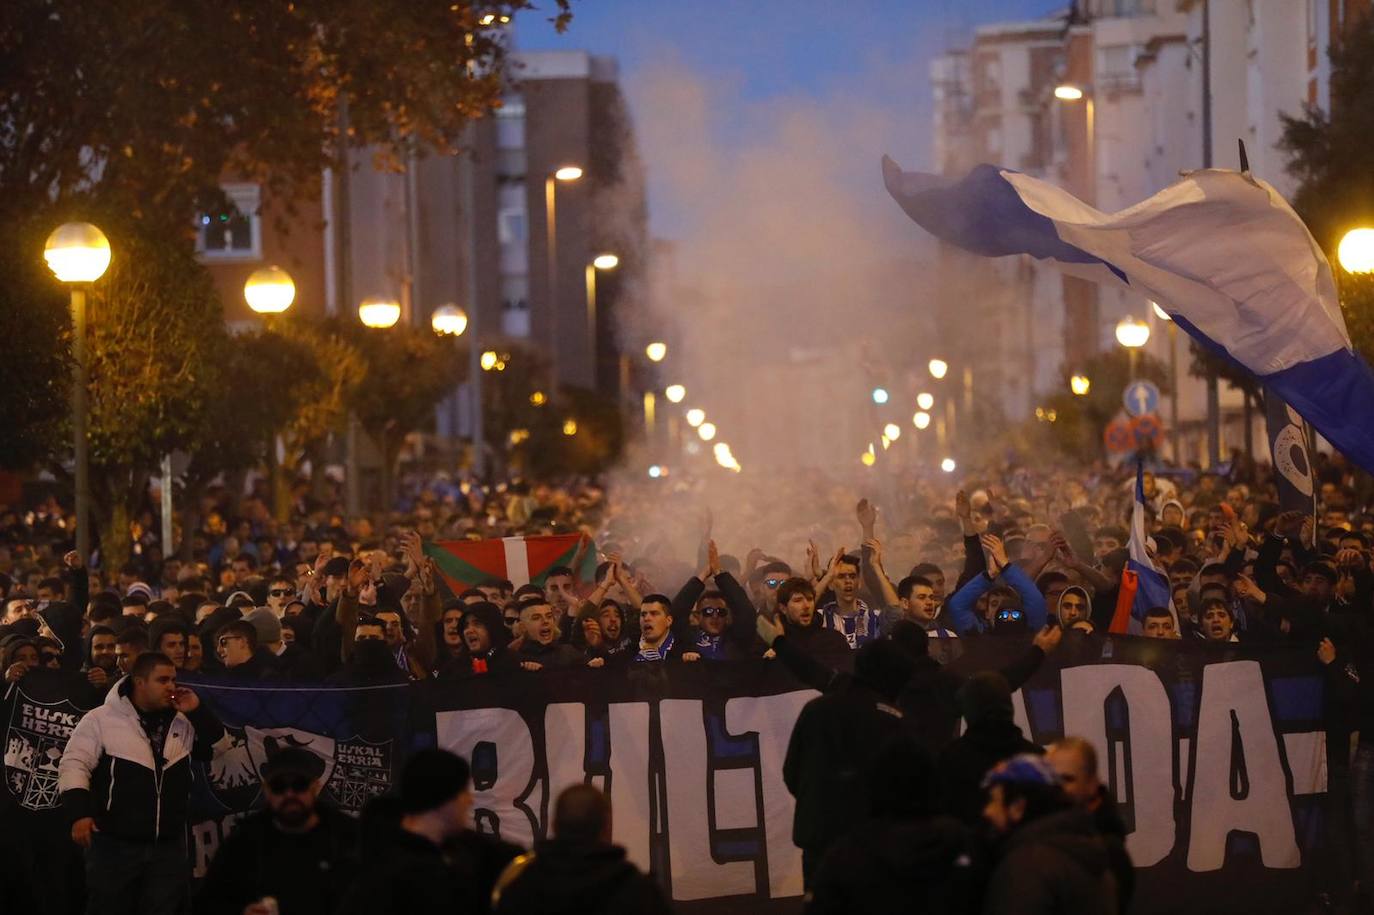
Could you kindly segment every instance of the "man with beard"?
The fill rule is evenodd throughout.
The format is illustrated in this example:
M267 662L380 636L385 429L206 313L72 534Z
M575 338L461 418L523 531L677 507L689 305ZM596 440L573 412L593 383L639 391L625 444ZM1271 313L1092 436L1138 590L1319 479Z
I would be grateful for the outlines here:
M816 624L814 587L806 579L795 577L782 583L777 590L779 613L776 623L760 613L755 619L758 635L769 648L769 656L779 657L793 672L812 671L814 676L803 675L803 682L824 692L835 677L852 669L854 656L842 634ZM791 652L802 657L788 660Z
M88 683L97 690L109 687L119 676L116 666L116 635L113 629L102 625L98 625L91 628L89 635L88 663L84 670Z
M318 803L325 762L304 748L289 746L270 756L260 771L265 807L247 816L224 841L212 860L196 900L195 912L211 915L270 915L272 899L280 915L328 915L341 904L347 877L352 871L358 835L356 822L331 806Z

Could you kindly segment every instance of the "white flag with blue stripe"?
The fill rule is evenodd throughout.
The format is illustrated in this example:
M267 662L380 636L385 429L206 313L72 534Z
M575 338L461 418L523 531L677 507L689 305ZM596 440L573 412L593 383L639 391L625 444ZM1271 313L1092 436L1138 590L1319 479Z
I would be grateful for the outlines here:
M1173 607L1170 584L1167 575L1157 567L1148 550L1148 535L1146 529L1146 512L1143 488L1143 465L1138 461L1134 494L1131 527L1129 535L1126 569L1136 574L1136 588L1131 607L1131 618L1142 626L1147 610L1157 607L1164 607L1169 609L1174 618L1175 632L1179 631L1176 611Z
M911 218L940 239L984 257L1024 254L1053 262L1067 273L1094 281L1125 286L1158 303L1188 333L1212 351L1242 366L1275 392L1352 461L1374 473L1374 372L1353 350L1340 309L1331 267L1301 220L1271 185L1248 175L1221 169L1197 170L1144 201L1116 213L1102 213L1052 184L1009 170L981 164L959 181L904 171L886 156L883 165L886 188Z

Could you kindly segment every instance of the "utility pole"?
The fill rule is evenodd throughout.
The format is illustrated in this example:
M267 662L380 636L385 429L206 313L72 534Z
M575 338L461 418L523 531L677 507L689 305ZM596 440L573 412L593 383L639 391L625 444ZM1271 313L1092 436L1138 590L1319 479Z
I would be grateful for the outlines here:
M1202 143L1203 165L1205 169L1213 167L1211 51L1210 0L1202 0ZM1207 422L1207 451L1209 468L1216 468L1221 463L1220 434L1219 380L1215 367L1209 367L1206 380Z

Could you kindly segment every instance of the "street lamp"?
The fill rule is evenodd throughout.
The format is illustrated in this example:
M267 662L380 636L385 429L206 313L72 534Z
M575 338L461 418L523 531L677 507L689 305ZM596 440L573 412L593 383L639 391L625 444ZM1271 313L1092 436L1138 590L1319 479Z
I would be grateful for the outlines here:
M562 431L565 436L575 436L578 430L578 426L576 420L572 418L568 418L563 422Z
M696 428L700 426L705 420L705 414L704 410L697 408L691 408L686 413L686 420L689 426Z
M686 393L685 385L677 384L673 384L666 387L664 392L665 396L671 403L676 404L680 403L685 399Z
M1084 95L1084 91L1081 87L1071 84L1062 84L1055 87L1054 92L1055 97L1063 101L1077 101L1083 99Z
M704 441L710 441L714 439L717 433L717 427L712 423L708 422L704 422L697 427L698 436Z
M1077 396L1084 396L1088 394L1091 386L1091 381L1086 375L1080 374L1074 374L1070 379L1070 388L1073 394Z
M655 341L648 344L645 348L646 357L652 362L657 363L663 361L667 354L667 345L662 342Z
M498 359L497 352L490 350L482 352L479 363L482 371L491 371L497 365Z
M438 307L432 314L431 325L436 334L451 336L461 336L466 330L468 323L468 316L462 309L455 305L450 304Z
M1175 463L1180 461L1179 406L1178 402L1179 378L1177 337L1178 333L1177 325L1170 314L1163 309L1155 302L1151 301L1151 305L1157 317L1168 323L1171 392L1170 399L1170 436Z
M1146 344L1150 336L1150 329L1147 323L1127 314L1116 326L1115 331L1116 338L1119 344L1127 349L1129 356L1129 374L1132 381L1136 376L1138 356L1138 350Z
M273 265L258 269L249 276L244 285L244 296L250 308L257 314L279 314L286 311L293 303L296 291L294 283L288 272L277 266Z
M948 362L938 358L934 358L928 361L928 370L931 377L937 380L941 380L946 376L948 369Z
M597 324L598 318L597 271L607 271L616 269L619 264L618 256L611 253L604 253L596 256L585 268L586 310L588 352L592 371L593 383L596 379L598 362L598 341Z
M873 389L871 396L874 403L879 405L886 404L889 399L889 393L885 388L877 387Z
M1083 102L1084 108L1086 143L1086 156L1088 167L1088 187L1090 195L1095 195L1097 172L1097 162L1094 97L1090 87L1069 83L1063 83L1056 86L1053 91L1054 97L1062 102L1069 103Z
M568 183L579 180L583 175L582 167L571 164L565 164L547 175L545 182L546 248L547 259L549 332L551 344L556 343L558 322L557 227L556 187L558 182ZM552 360L551 371L553 388L557 391L559 380L559 368L557 360L558 346L550 345Z
M922 392L917 395L916 401L919 408L924 411L929 411L933 406L934 400L933 395L927 392Z
M913 416L913 424L917 430L923 430L929 427L931 423L931 415L924 411L918 411Z
M948 457L943 459L940 466L942 471L947 473L951 473L955 471L957 465L953 458Z
M894 423L887 423L884 428L883 433L886 438L892 441L896 441L900 438L901 432L900 427Z
M375 329L386 329L392 327L398 322L401 312L401 306L397 300L379 297L369 297L361 302L358 307L359 320L367 327Z
M73 318L73 354L75 366L73 382L76 548L83 563L90 561L89 489L87 439L88 411L87 407L86 306L87 286L102 277L111 261L111 250L108 239L100 229L90 223L68 223L60 226L47 238L44 251L45 261L57 279L70 286L70 299Z
M1352 274L1359 273L1363 274L1374 273L1374 228L1356 228L1346 233L1340 241L1337 254L1339 263L1343 269Z

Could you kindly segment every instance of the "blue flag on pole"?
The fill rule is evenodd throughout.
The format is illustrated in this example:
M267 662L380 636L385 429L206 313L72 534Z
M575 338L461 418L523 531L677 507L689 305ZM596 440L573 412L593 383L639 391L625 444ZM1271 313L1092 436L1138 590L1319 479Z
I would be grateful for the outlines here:
M1195 171L1144 201L1116 213L1102 213L1052 184L1009 170L981 164L959 181L904 171L886 156L882 163L887 190L911 218L932 234L960 248L985 256L1026 255L1053 262L1066 273L1093 281L1124 286L1158 303L1190 335L1213 352L1243 367L1275 392L1338 449L1366 470L1374 472L1374 372L1353 350L1340 310L1331 266L1298 216L1270 184L1242 173L1217 169Z

